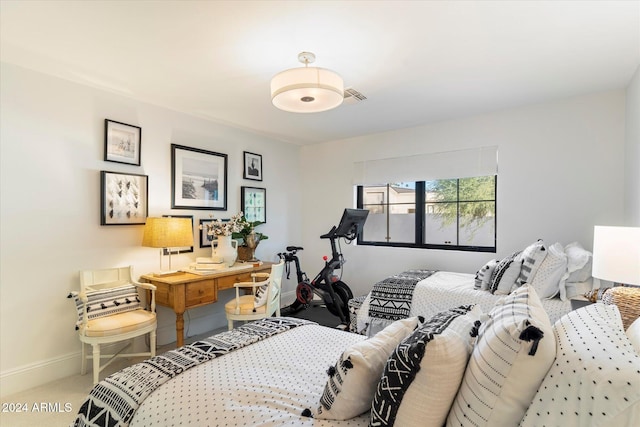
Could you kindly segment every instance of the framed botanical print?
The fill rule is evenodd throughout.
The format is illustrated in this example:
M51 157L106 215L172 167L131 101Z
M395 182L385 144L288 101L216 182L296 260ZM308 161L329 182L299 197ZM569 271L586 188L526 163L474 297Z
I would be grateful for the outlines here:
M171 144L172 154L172 208L179 209L227 210L227 155L200 149Z
M105 119L105 147L104 160L118 163L122 163L140 166L141 162L141 127Z
M115 172L101 171L101 225L122 225L145 224L148 213L148 176L144 175L119 173Z
M255 221L259 221L266 224L266 188L261 188L241 186L241 208L246 219L251 222Z
M248 152L244 151L244 169L243 178L251 180L262 181L262 156L258 154Z

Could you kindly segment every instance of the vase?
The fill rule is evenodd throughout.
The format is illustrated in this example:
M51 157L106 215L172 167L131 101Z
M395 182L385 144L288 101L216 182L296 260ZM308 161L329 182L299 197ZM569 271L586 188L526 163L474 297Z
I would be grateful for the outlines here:
M231 267L235 262L237 258L237 248L238 242L230 236L218 236L217 241L217 245L212 245L212 258L221 258L226 266Z

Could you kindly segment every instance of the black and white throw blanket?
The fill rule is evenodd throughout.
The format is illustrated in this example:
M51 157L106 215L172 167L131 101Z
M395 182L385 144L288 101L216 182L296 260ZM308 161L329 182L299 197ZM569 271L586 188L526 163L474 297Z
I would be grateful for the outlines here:
M137 410L147 396L167 381L190 368L264 339L299 326L314 323L307 320L283 317L273 317L246 324L230 331L224 332L165 353L124 369L108 377L95 386L84 403L82 404L76 419L72 425L92 427L105 426L128 426Z
M396 320L405 318L410 315L411 306L414 290L418 282L430 276L437 271L434 270L408 270L396 275L390 276L374 285L371 292L369 308L369 316L375 319Z

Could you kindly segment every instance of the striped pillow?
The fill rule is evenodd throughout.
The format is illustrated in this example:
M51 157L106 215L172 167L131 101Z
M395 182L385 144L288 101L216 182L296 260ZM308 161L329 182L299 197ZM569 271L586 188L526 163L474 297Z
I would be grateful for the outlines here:
M476 272L474 288L482 290L487 290L490 282L491 276L498 262L495 258L489 261Z
M141 308L137 288L133 285L122 286L100 290L87 293L87 321L101 317L132 311ZM74 299L78 315L78 319L76 323L76 330L81 325L83 318L83 303L79 296L79 292L72 292L67 296Z
M508 287L509 291L519 275L519 266L517 263L511 270L510 274L506 274L513 262L517 259L521 252L522 251L517 251L504 258L498 263L491 276L489 284L489 290L491 293L495 293L500 283L503 279L509 282ZM517 272L513 271L517 265ZM502 286L505 288L508 286L504 285Z
M546 249L543 240L539 239L538 241L532 244L523 250L522 256L523 258L523 264L517 282L519 286L525 283L530 283L534 279L535 275L546 256L548 251Z
M533 287L528 284L518 288L494 307L489 314L489 319L481 325L478 338L456 397L447 420L447 426L513 426L518 425L555 358L556 344L550 321Z

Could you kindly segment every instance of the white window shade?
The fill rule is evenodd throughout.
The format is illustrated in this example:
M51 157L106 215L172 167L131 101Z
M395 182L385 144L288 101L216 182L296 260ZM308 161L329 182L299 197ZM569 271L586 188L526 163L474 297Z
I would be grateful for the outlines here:
M496 175L498 168L498 146L444 152L421 154L410 156L354 162L354 185L374 185L399 182L407 182L422 181Z

